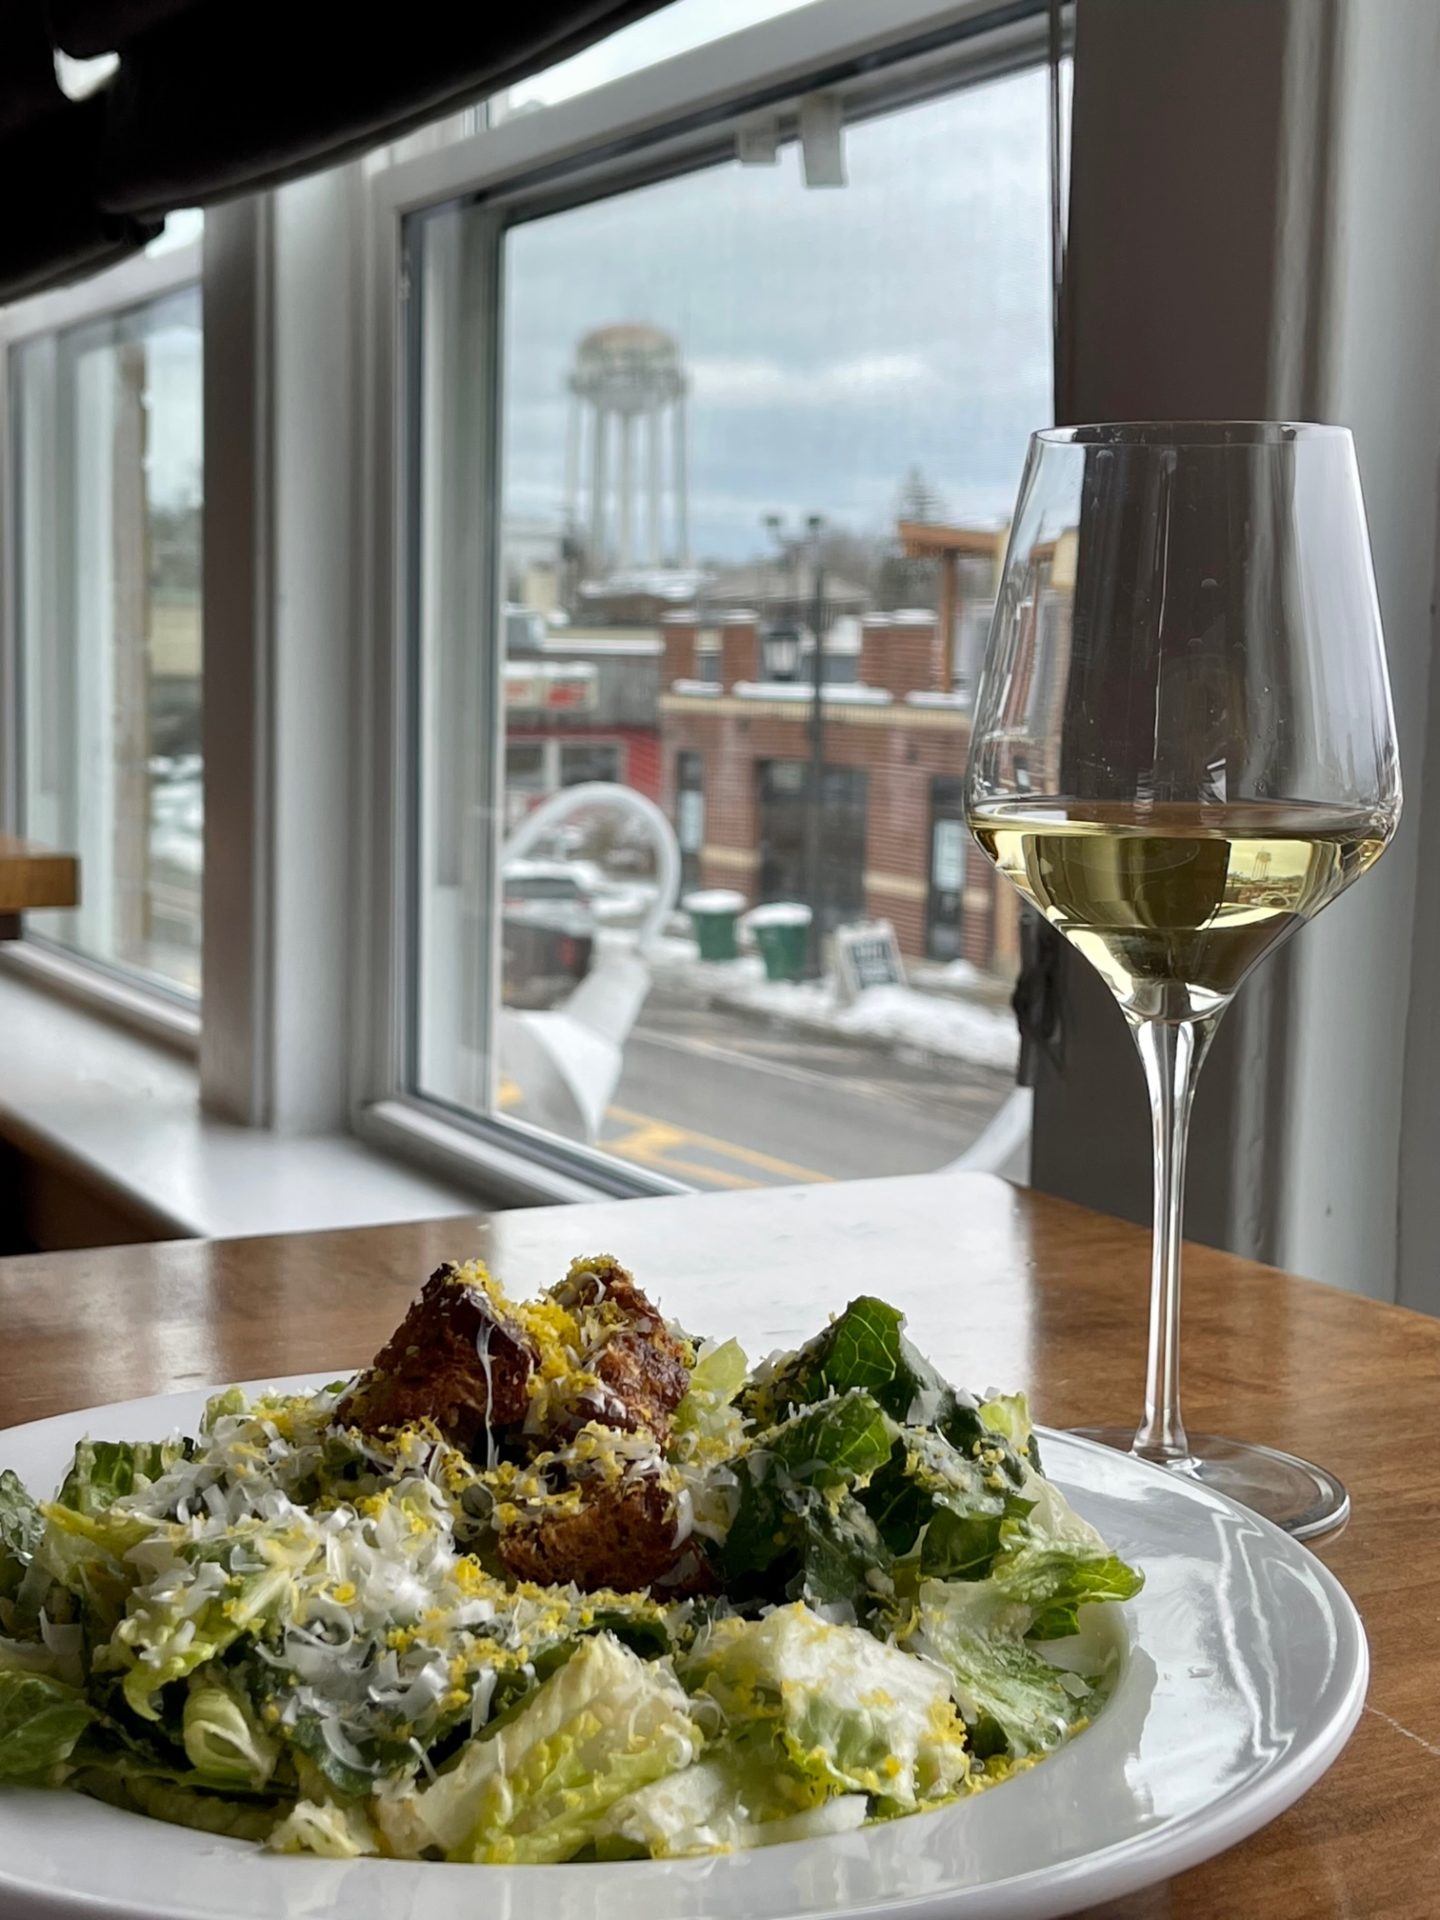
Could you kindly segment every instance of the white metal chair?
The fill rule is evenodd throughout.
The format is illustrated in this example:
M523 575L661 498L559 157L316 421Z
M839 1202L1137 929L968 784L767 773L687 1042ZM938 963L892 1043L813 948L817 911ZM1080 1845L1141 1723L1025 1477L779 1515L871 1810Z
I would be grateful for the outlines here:
M503 860L516 860L573 813L601 804L627 812L647 827L657 847L656 895L640 926L634 949L599 952L587 975L560 1006L546 1011L501 1010L498 1029L499 1069L521 1089L526 1119L541 1127L593 1144L622 1072L625 1043L652 984L645 949L665 924L680 892L681 858L676 836L664 814L650 800L628 788L610 782L589 782L560 791L528 813L504 846Z

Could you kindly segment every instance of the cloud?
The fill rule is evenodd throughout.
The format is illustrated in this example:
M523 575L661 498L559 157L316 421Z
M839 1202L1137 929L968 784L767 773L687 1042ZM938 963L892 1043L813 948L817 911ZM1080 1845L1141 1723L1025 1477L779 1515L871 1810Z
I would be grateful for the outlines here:
M786 406L829 406L839 403L881 403L898 397L937 392L942 378L922 355L904 351L862 353L813 367L789 366L774 358L697 357L688 364L695 404L715 410Z
M847 130L848 187L835 193L807 191L793 150L773 169L723 164L642 186L518 224L506 238L506 496L558 511L564 480L565 386L579 337L592 326L634 319L675 336L691 381L688 427L692 538L700 551L738 558L757 549L763 513L816 511L861 532L887 528L904 472L920 465L958 515L992 521L1010 512L1028 433L1052 418L1046 76L1037 68L881 116Z

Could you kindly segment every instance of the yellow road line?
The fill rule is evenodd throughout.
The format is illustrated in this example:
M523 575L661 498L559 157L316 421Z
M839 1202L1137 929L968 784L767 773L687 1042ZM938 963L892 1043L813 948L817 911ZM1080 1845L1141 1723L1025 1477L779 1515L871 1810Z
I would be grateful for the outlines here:
M608 1116L639 1130L642 1136L642 1151L667 1152L671 1146L697 1147L748 1167L783 1178L806 1182L828 1183L831 1176L745 1146L658 1120L653 1116L611 1105ZM717 1169L691 1167L686 1169L701 1172L712 1178L719 1178ZM614 1152L620 1150L614 1142L607 1144L607 1150ZM651 1136L664 1134L664 1143Z
M683 1144L686 1137L683 1131L659 1123L639 1127L616 1138L602 1141L605 1151L635 1163L674 1175L692 1175L700 1182L728 1189L753 1189L763 1184L757 1180L675 1157L670 1148Z

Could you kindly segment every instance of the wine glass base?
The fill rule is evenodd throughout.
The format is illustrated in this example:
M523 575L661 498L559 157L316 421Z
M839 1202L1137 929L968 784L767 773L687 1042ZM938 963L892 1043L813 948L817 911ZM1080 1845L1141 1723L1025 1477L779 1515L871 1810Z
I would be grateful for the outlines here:
M1340 1526L1349 1517L1350 1499L1342 1483L1325 1469L1277 1449L1206 1434L1188 1435L1189 1457L1168 1468L1223 1493L1300 1539L1312 1538ZM1076 1435L1128 1453L1134 1451L1134 1429L1114 1427L1074 1428Z

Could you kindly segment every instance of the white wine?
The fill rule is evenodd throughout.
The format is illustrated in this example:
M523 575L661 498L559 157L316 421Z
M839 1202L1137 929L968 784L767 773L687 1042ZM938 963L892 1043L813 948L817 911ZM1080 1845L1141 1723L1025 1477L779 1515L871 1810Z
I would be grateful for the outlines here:
M1002 873L1094 964L1131 1019L1189 1019L1221 1009L1257 961L1368 869L1383 851L1395 824L1388 815L1309 804L1103 804L1009 800L971 805L970 825L984 851Z

